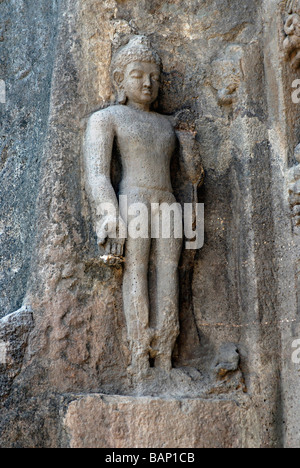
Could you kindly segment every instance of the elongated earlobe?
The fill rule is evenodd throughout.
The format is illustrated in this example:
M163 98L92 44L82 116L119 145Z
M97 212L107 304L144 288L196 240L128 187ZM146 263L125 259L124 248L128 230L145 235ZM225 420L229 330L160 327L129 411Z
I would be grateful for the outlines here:
M124 80L124 73L119 70L115 70L113 74L113 78L114 82L115 83L117 87L121 86Z
M119 104L125 104L126 102L126 94L123 85L124 77L124 73L119 70L115 70L113 74L113 77L114 85L117 91L117 99Z
M119 87L121 88L118 88L118 100L119 104L125 104L127 99L126 92L125 94L125 89L123 87Z

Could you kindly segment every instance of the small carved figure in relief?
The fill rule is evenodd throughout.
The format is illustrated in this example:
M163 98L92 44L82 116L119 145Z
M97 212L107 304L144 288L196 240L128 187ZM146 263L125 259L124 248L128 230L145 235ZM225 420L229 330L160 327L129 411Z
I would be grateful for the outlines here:
M172 189L170 169L170 162L177 144L177 136L169 119L153 110L160 89L161 60L145 36L136 36L115 55L112 64L112 80L118 94L118 104L94 113L89 120L85 140L85 173L86 187L94 218L94 225L99 245L106 247L106 254L121 257L125 246L124 276L123 281L123 300L127 331L131 354L131 371L133 375L143 375L152 365L165 371L170 371L172 367L172 354L179 331L178 294L178 264L182 248L182 240L174 235L174 225L170 238L151 238L151 216L147 220L147 226L140 226L149 234L141 237L123 236L120 232L129 221L128 214L134 218L145 205L149 209L163 203L170 206L176 202ZM127 207L137 207L134 211L127 211L118 200L111 179L111 165L114 143L118 145L122 166L122 179L119 186L119 200L126 199ZM192 161L191 155L186 151L189 160L191 179L195 182L202 180L203 169ZM154 266L155 290L149 294L149 269L150 257ZM111 213L102 210L106 203L113 208ZM116 226L115 212L122 223Z
M237 371L239 366L240 360L240 356L239 351L237 347L234 343L225 343L220 346L218 353L215 359L214 366L213 368L215 373L218 377L225 377L228 373Z
M242 67L243 59L243 51L241 47L235 44L226 48L224 56L220 56L212 62L210 77L211 83L214 89L217 90L217 98L219 106L231 106L238 101L238 92L243 76L243 71Z
M287 36L283 43L284 52L287 60L289 60L292 68L295 70L300 67L300 18L297 13L293 13L288 16L285 22L284 28L284 32L285 32Z

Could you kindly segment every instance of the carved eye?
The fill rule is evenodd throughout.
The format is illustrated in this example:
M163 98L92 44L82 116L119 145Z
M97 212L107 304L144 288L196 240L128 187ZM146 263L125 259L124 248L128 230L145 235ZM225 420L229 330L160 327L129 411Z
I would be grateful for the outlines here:
M142 73L135 71L131 73L130 76L135 79L141 79L142 77Z

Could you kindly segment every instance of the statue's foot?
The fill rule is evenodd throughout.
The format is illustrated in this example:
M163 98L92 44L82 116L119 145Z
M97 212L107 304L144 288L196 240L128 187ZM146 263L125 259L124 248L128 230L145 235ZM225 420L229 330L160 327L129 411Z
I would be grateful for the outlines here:
M150 365L148 356L141 355L143 356L134 357L131 364L128 368L129 373L134 379L137 378L144 376L148 374L150 370Z
M172 364L171 357L162 355L157 355L155 359L155 368L166 372L170 372L172 369Z

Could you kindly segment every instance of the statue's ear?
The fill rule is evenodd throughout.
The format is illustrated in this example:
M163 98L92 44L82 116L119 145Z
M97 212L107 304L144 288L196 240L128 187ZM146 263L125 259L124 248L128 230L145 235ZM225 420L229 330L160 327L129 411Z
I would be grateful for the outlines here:
M124 80L124 73L119 70L115 70L113 74L113 79L117 86L119 87L122 83Z
M117 100L119 103L120 104L125 104L127 99L126 96L125 90L123 85L124 77L124 73L119 70L115 70L113 73L113 77L114 85L117 91L118 97L117 95Z

